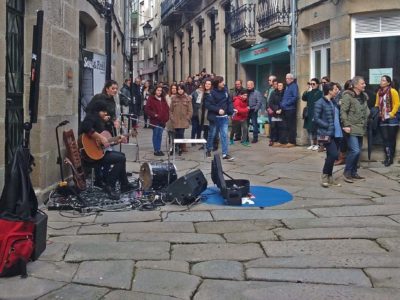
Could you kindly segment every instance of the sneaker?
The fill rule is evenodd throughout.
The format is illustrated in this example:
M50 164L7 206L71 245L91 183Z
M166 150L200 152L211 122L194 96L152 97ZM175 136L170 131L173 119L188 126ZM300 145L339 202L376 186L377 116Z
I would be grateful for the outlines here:
M211 153L212 152L208 151L207 150L206 155L207 158L211 158L212 156L211 157Z
M313 150L314 145L312 145L306 148L308 150Z
M161 151L155 151L154 154L154 156L164 156L164 153Z
M269 146L273 146L274 144L273 140L272 142L271 140L269 143Z
M252 146L248 143L250 142L243 142L240 144L246 147L250 147Z
M344 181L348 183L354 183L353 177L349 174L345 173L344 172L343 177Z
M284 145L278 142L274 142L276 143L273 143L272 147L281 147Z
M321 186L326 188L329 187L328 175L326 174L322 174L321 177Z
M335 181L332 175L328 175L328 181L329 185L334 186L340 187L341 185L341 184Z
M223 155L222 159L223 158L225 160L230 161L234 161L232 160L236 159L228 154L227 155Z
M362 176L360 176L360 175L356 173L357 174L350 176L354 179L356 179L361 180L366 178Z
M311 149L311 150L316 151L319 149L319 145L313 145Z
M254 139L250 142L253 143L257 143L258 141L258 139Z
M232 139L230 139L230 145L234 145L234 140Z

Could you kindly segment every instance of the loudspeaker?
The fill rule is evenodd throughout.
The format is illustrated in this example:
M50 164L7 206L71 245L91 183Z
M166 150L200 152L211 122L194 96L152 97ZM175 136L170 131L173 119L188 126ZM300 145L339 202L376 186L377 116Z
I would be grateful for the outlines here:
M41 211L39 209L33 221L35 225L34 234L33 239L34 237L34 247L33 252L31 257L33 261L37 260L46 248L47 232L47 227L48 215Z
M166 190L167 197L167 201L171 202L175 202L181 205L186 205L191 203L195 201L198 196L207 188L207 181L204 175L201 170L197 169L179 178L169 185Z

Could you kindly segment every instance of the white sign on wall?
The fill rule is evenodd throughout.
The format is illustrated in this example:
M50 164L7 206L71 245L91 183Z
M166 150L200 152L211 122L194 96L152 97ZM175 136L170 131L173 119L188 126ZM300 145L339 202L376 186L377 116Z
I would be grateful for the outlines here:
M380 83L381 78L383 75L387 75L393 78L393 68L378 68L376 69L369 69L369 84L374 85L379 85Z

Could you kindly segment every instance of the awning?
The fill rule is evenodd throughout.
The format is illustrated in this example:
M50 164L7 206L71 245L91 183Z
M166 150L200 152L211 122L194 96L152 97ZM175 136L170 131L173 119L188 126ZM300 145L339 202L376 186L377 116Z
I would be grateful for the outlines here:
M140 75L150 74L158 71L158 66L154 66L140 70Z
M255 45L250 48L240 51L239 55L239 59L240 63L245 64L254 64L265 63L277 60L282 59L283 56L287 56L290 52L289 48L290 38L290 34L282 37L269 41Z

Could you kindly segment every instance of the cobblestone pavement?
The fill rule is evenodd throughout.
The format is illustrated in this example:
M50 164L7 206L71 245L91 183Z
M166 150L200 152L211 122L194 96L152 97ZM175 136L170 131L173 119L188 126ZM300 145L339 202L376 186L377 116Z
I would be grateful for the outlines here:
M400 299L400 203L399 164L386 168L379 162L362 162L360 173L368 178L353 184L344 183L341 177L342 167L335 167L335 175L343 186L326 189L320 186L319 180L325 154L307 150L303 147L284 149L268 147L266 138L262 137L260 142L248 148L237 144L230 147L231 154L237 158L234 162L223 162L223 169L235 178L249 178L252 185L264 185L282 188L294 194L294 200L283 205L263 209L230 207L199 204L188 210L184 207L168 205L154 211L105 212L83 216L65 212L49 211L48 247L39 260L28 265L29 277L25 279L15 278L0 279L0 299L122 299L170 300L174 299L216 300L255 299L364 299ZM204 160L197 144L176 161L179 176L199 167L212 185L210 178L210 160ZM151 144L151 129L141 129L139 138L140 150L140 162L128 162L128 170L138 173L141 163L154 160ZM134 158L132 148L127 154L128 158Z

